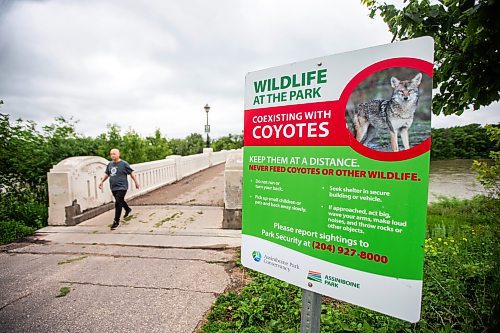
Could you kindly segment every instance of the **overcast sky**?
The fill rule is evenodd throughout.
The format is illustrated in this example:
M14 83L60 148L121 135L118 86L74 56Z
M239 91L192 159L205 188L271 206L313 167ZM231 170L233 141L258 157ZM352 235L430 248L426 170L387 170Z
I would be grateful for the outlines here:
M0 99L5 100L0 112L11 115L11 119L33 120L42 125L50 123L58 116L80 120L76 130L85 135L94 136L106 131L106 124L113 123L126 130L130 127L144 136L151 135L157 127L169 138L182 138L192 133L203 133L206 116L203 107L207 102L210 106L211 137L242 133L243 125L244 76L247 72L337 53L388 43L392 37L382 19L370 19L366 8L357 0L278 0L270 1L216 0L212 1L134 0L60 0L44 1L0 0ZM476 122L484 124L500 122L500 106L496 104L480 111L467 112L460 117L434 117L432 127L446 127Z

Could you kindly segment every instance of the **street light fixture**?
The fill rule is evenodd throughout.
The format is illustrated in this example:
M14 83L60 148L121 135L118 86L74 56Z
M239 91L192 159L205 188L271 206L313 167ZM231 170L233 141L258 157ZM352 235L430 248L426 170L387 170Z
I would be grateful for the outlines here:
M207 118L207 122L205 126L205 132L207 136L206 143L206 147L209 148L209 143L210 145L209 138L210 126L208 120L208 114L210 110L210 107L207 103L204 108L205 109Z

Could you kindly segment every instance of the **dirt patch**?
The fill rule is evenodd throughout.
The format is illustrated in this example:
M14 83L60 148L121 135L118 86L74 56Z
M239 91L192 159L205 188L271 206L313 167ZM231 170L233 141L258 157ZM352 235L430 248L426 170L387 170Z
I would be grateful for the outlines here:
M247 271L245 267L239 265L238 266L236 262L240 256L241 250L239 249L230 249L225 251L226 253L230 253L233 255L234 261L229 262L224 265L226 271L230 278L230 283L226 288L223 294L230 292L240 293L245 286L251 282L251 278ZM206 312L203 317L198 324L194 332L200 332L201 328L208 322L207 318L209 314L212 310L212 308Z
M2 245L0 245L0 253L22 248L28 246L32 244L48 244L51 242L41 239L39 239L37 235L33 235L18 239L10 243Z
M233 262L226 264L226 271L230 277L230 283L226 289L224 293L233 292L238 293L252 280L245 267L236 265L237 264Z

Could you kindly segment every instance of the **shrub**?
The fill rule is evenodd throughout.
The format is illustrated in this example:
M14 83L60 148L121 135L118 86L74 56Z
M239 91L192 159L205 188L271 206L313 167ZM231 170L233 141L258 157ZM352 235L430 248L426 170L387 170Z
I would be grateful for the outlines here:
M0 221L0 244L5 244L17 239L24 237L33 233L35 229L24 225L22 223L15 221Z

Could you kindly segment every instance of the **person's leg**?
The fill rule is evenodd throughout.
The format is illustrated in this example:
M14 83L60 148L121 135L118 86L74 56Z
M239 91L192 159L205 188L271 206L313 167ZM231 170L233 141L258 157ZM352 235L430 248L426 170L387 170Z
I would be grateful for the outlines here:
M124 218L125 217L126 217L130 214L131 210L131 209L128 205L124 199L123 202L123 207L125 210ZM124 196L125 198L126 190L125 192Z
M124 198L126 193L127 192L123 190L119 190L117 191L113 191L113 194L115 198L115 216L114 221L119 222L122 210L122 209L124 206Z

